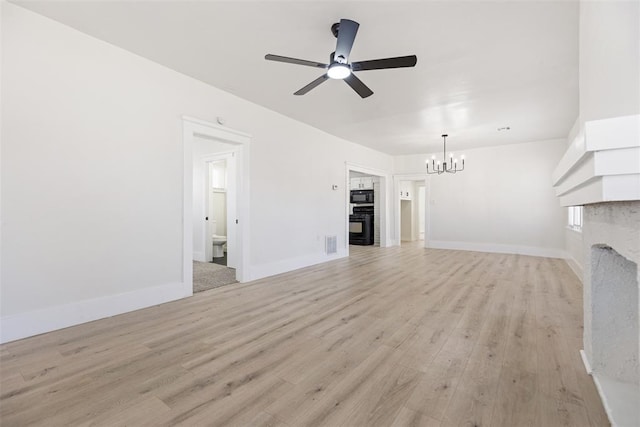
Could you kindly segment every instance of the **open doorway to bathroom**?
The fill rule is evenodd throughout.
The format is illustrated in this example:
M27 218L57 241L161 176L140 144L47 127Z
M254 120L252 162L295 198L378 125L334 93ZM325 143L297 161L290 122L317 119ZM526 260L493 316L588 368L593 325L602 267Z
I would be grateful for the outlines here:
M236 182L236 156L232 145L223 142L197 137L194 146L194 227L193 274L193 293L200 292L226 285L236 283L237 248L235 230L237 189Z
M182 284L185 296L192 295L194 291L194 282L198 284L199 276L211 277L208 270L212 268L235 268L235 278L239 283L250 280L249 262L250 242L248 226L250 191L248 184L251 136L243 132L195 118L183 116L184 165L183 196L183 255ZM207 234L206 207L207 184L210 180L208 176L208 162L220 160L225 154L227 184L226 192L227 214L227 266L220 266L206 260ZM205 267L205 271L193 270L196 262ZM230 207L236 210L231 214ZM219 284L214 282L213 287Z
M207 191L205 205L206 212L205 221L206 228L205 233L205 259L216 264L226 266L228 265L229 249L227 242L227 219L234 216L232 212L230 216L228 211L229 207L227 201L227 160L225 155L225 158L207 162L208 176Z

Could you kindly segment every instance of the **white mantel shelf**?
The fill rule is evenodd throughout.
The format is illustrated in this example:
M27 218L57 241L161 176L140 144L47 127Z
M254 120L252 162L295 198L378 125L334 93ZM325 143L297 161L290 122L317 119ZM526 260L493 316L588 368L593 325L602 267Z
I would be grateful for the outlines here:
M562 206L574 206L604 202L640 200L640 115L627 116L586 122L570 146L553 173L553 185Z

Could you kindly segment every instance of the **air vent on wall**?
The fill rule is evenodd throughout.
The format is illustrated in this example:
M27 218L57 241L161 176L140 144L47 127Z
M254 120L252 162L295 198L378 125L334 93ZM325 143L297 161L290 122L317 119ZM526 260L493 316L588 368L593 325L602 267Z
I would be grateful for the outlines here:
M325 251L328 255L337 253L337 236L325 236Z

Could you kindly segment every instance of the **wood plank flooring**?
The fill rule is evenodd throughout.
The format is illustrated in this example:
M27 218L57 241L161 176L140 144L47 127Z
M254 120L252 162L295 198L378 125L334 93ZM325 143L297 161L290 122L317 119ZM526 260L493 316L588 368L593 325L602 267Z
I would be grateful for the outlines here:
M351 247L351 257L257 281L219 288L182 300L0 346L0 425L5 426L121 426L384 426L604 426L609 425L591 378L585 373L579 354L582 331L582 286L562 260L500 254L424 249L412 244L393 248Z

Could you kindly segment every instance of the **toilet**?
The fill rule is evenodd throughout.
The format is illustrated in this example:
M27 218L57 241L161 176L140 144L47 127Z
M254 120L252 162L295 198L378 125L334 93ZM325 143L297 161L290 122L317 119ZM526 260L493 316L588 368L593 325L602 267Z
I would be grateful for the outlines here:
M222 258L224 255L224 249L222 248L227 241L227 236L218 236L216 233L216 221L212 221L211 227L214 234L210 237L213 244L213 258Z
M212 237L213 251L213 255L212 253L213 258L217 258L224 257L224 253L223 246L227 241L227 237L225 236L219 236L214 234Z

